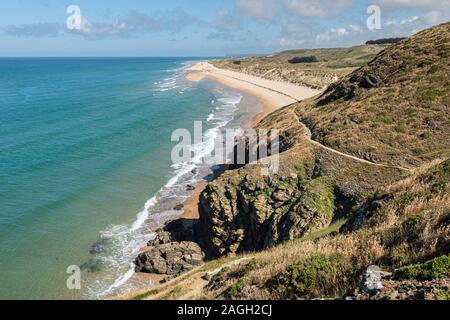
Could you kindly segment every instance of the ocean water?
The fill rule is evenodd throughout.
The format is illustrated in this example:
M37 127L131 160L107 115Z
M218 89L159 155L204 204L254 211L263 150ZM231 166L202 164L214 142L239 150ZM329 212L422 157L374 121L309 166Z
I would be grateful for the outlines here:
M145 58L99 59L43 59L0 59L0 299L94 299L104 297L125 284L127 279L133 274L132 261L137 252L151 237L152 232L166 219L183 213L172 209L189 195L185 186L195 183L209 172L209 167L201 164L200 157L191 162L173 166L169 157L176 142L171 142L171 134L175 129L184 128L193 131L193 121L203 121L205 141L201 144L206 153L220 130L232 126L237 127L245 119L250 119L258 109L248 107L258 104L251 98L207 80L195 85L184 79L185 68L193 59ZM66 284L67 268L72 265L81 266L81 290L68 290Z

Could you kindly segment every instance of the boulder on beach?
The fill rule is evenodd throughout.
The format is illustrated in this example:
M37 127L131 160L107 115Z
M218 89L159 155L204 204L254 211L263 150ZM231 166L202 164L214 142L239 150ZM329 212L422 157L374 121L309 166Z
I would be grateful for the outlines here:
M136 266L136 272L142 272L159 274L164 275L177 275L191 270L198 266L202 265L204 256L200 247L196 243L184 241L186 242L171 242L155 246L149 250L141 254L137 257L135 262Z

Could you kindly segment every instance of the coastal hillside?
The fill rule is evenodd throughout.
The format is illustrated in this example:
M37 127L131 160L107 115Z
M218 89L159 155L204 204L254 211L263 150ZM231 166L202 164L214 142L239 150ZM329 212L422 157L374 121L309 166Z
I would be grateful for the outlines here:
M364 45L347 48L313 49L295 50L286 51L263 57L250 57L229 59L213 61L212 62L216 67L236 71L272 80L285 81L318 89L321 89L354 71L357 68L373 59L379 52L388 46L387 44L374 44L372 45Z
M189 298L224 299L336 299L449 299L450 285L450 65L450 22L426 30L376 53L367 63L330 85L321 95L280 109L259 122L257 128L281 130L280 170L276 176L262 177L260 165L250 164L225 172L209 184L200 196L200 220L194 222L190 236L199 246L209 262L137 298L185 299ZM381 285L374 287L367 284L374 275L381 280ZM241 67L247 62L242 62L232 69Z

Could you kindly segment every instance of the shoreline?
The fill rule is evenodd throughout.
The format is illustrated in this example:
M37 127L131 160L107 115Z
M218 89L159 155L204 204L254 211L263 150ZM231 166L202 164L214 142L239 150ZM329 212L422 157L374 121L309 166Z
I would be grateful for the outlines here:
M237 90L254 97L258 98L263 107L263 111L255 116L250 127L254 127L264 118L271 113L281 108L296 102L307 99L320 93L322 91L304 86L298 86L291 83L269 80L233 71L222 69L218 69L208 62L199 62L186 69L187 72L186 79L192 82L199 82L205 78L215 81L223 85Z
M263 79L232 71L216 68L208 62L199 62L186 69L187 73L185 77L189 81L197 83L206 78L217 82L225 86L242 92L250 96L256 97L260 102L263 108L263 111L255 115L251 121L249 128L255 127L260 121L273 112L288 105L308 98L318 94L322 91L306 87L302 87L287 83ZM203 180L197 184L193 193L183 204L184 213L176 219L199 219L198 204L200 195L208 183L207 181ZM226 170L220 170L222 171L214 176L215 179ZM272 85L277 89L268 89L268 85ZM282 94L282 90L287 90L286 94ZM296 89L299 93L292 93Z
M216 68L207 62L199 62L186 69L187 73L185 77L188 81L197 83L206 78L219 83L224 86L231 88L258 99L261 105L263 110L254 116L249 125L241 128L246 129L255 127L260 121L273 112L288 105L311 97L320 93L322 91L310 88L297 86L290 83L286 83L264 79L232 71ZM199 212L198 208L199 200L201 194L210 181L202 180L197 183L191 195L182 203L183 207L183 213L172 220L185 219L199 219ZM141 281L154 283L148 289L160 286L160 281L165 277L155 274L136 274L129 280L138 284ZM147 289L140 288L121 296L109 297L109 299L126 299L143 292ZM222 173L226 171L226 167L222 166L219 170L213 172L213 177L211 181L219 177Z

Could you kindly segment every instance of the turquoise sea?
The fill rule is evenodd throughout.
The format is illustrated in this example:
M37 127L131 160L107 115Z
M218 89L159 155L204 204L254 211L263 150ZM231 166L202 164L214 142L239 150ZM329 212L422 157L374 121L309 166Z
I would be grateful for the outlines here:
M172 147L177 143L171 141L171 133L178 128L193 129L193 121L203 121L206 139L213 139L220 128L239 124L238 117L250 117L252 112L242 107L242 101L251 98L207 80L197 84L190 83L184 79L185 68L194 59L172 58L125 58L15 59L0 59L0 299L95 299L103 296L125 281L132 274L132 260L140 246L147 242L151 233L166 217L178 214L173 208L188 196L186 185L195 183L206 172L199 162L173 166L170 159ZM68 290L66 286L67 269L71 264L82 268L82 290Z

